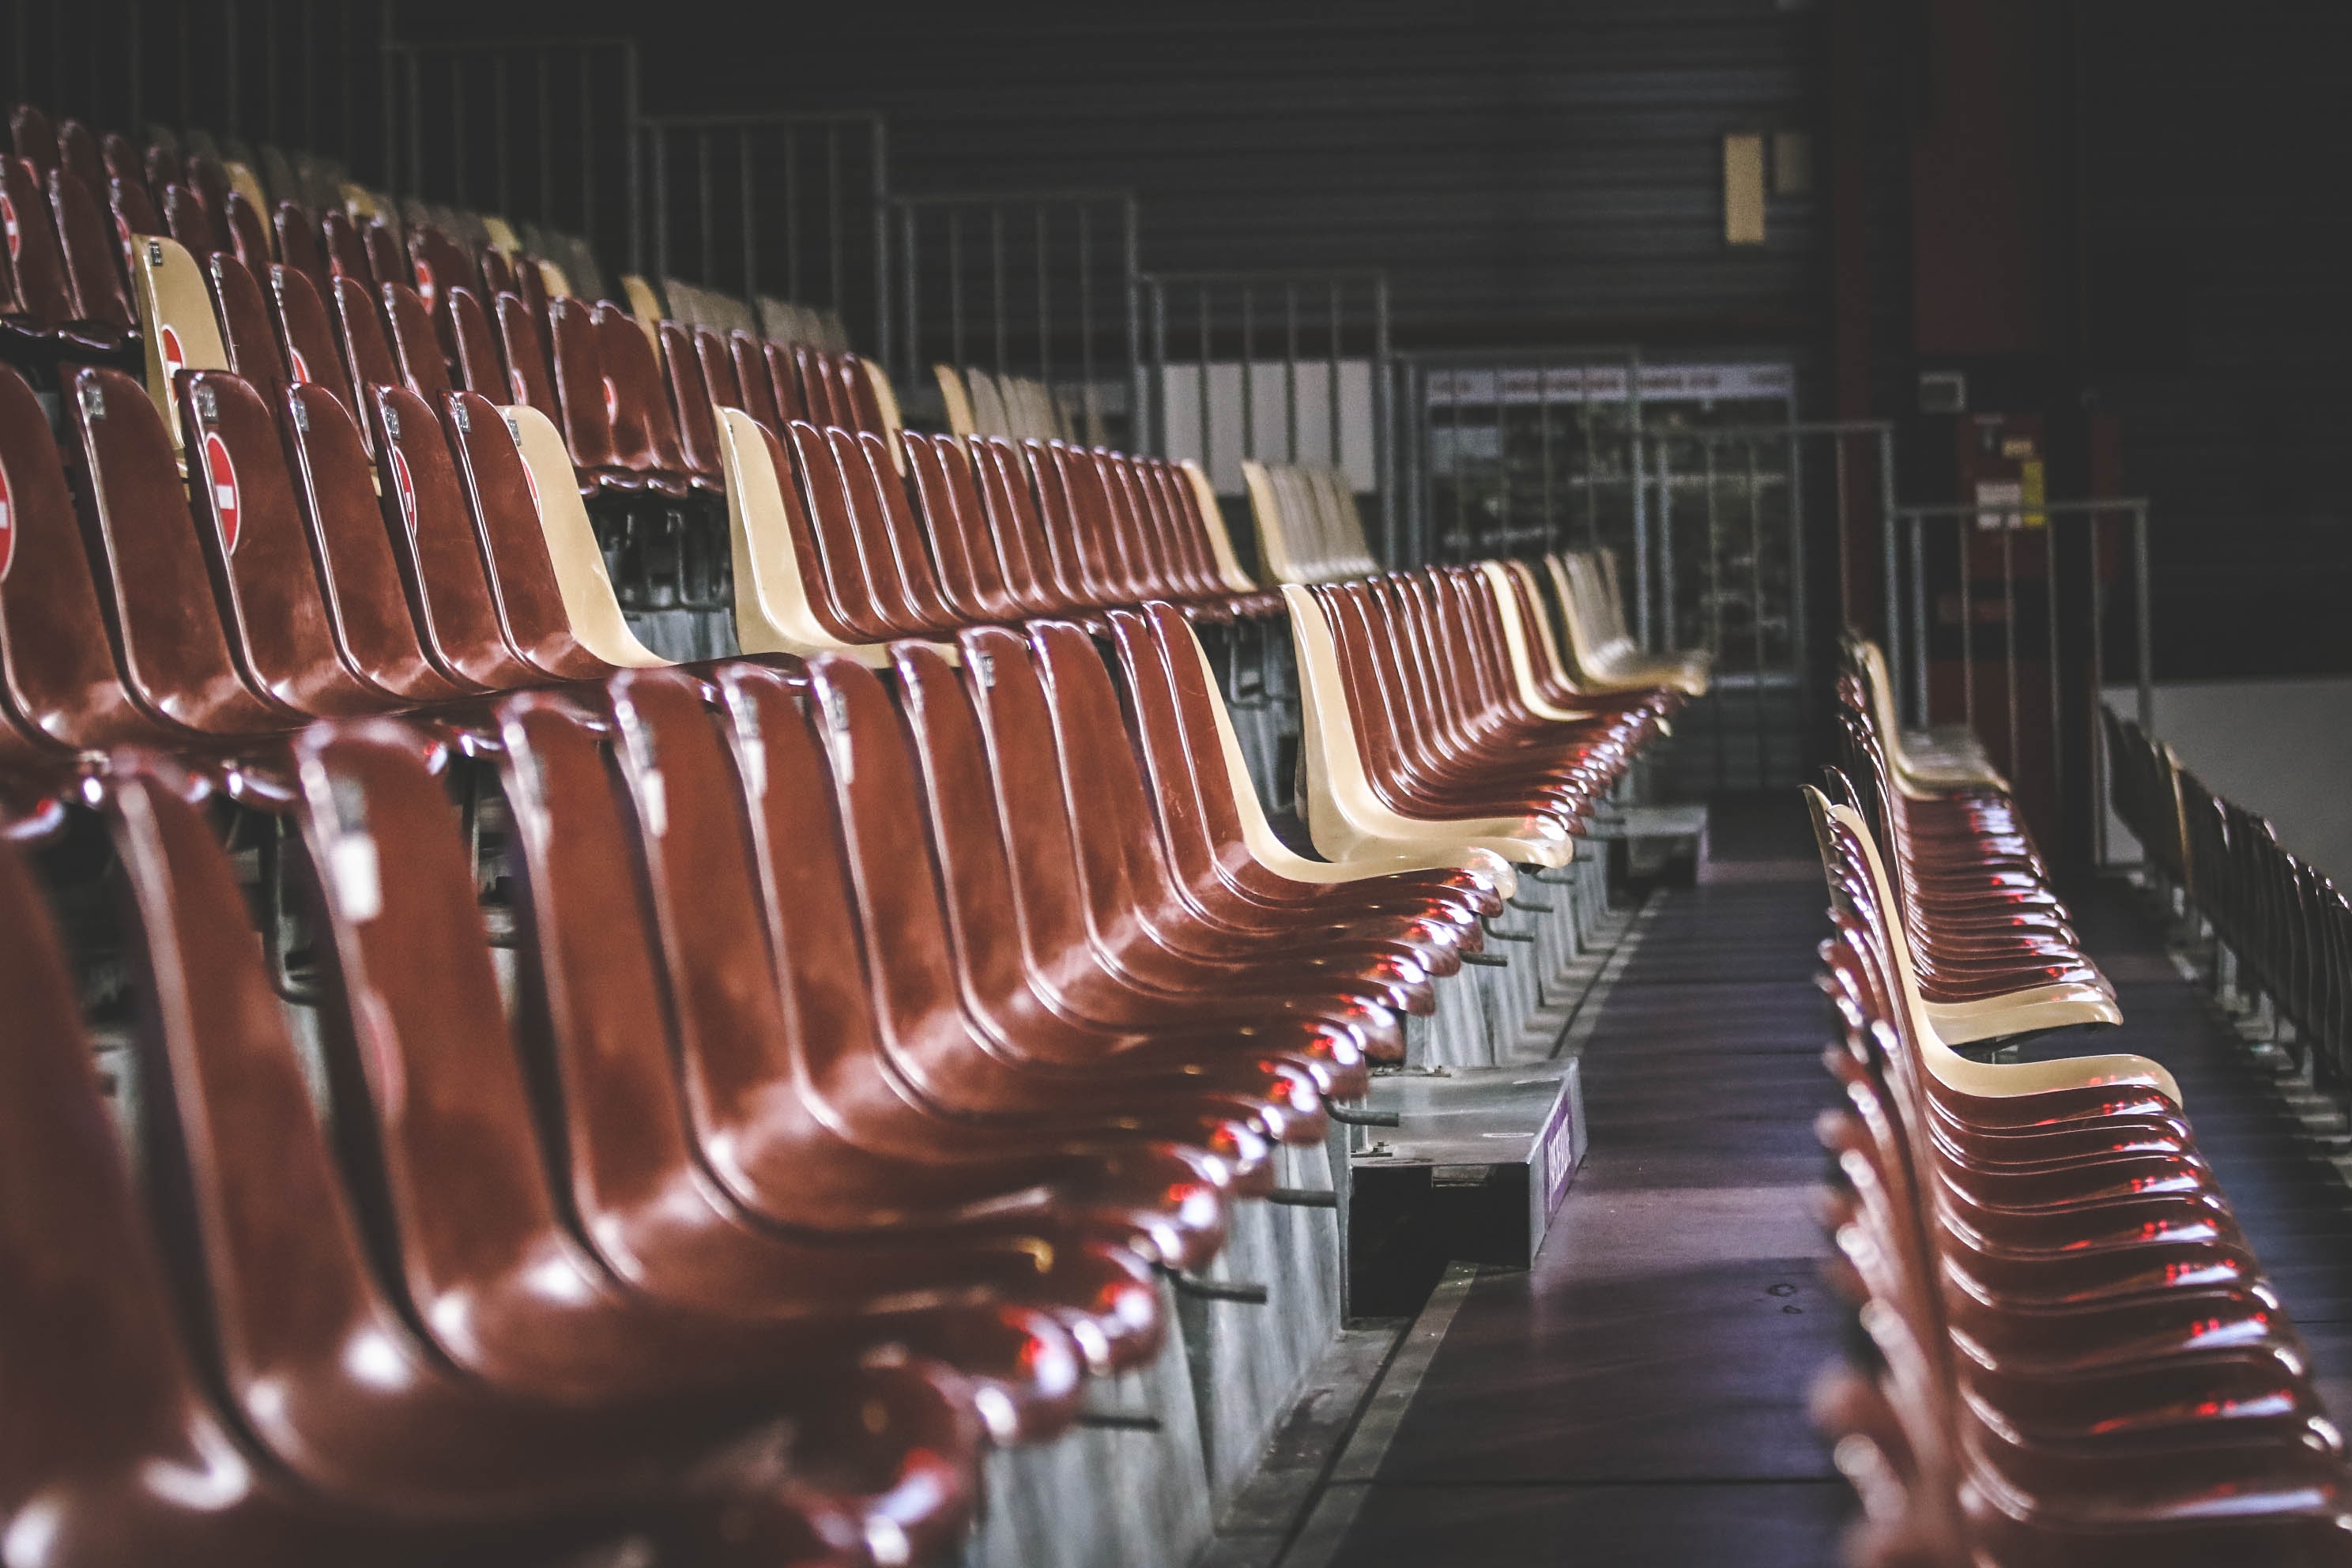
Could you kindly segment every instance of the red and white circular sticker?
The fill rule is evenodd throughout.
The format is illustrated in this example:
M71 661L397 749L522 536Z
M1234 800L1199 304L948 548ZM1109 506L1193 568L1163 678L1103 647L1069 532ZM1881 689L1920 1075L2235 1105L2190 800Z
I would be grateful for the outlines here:
M218 432L206 432L203 443L205 474L211 489L214 507L226 552L233 553L238 543L241 507L239 486L227 447Z
M515 403L528 405L530 401L525 378L520 370L510 369L509 373L509 381Z
M420 258L414 261L413 267L418 295L429 312L435 306L436 300L436 282L434 271L429 264Z
M187 363L182 341L174 329L169 323L159 327L158 342L165 383L169 386L175 384L176 374Z
M5 582L13 560L15 537L12 494L5 464L0 466L0 582Z
M394 491L406 526L413 538L417 531L417 507L415 489L409 466L398 447L392 447L389 454L389 464Z
M310 384L312 380L305 358L298 349L288 350L292 378L298 384Z
M615 383L607 375L603 380L603 395L608 424L617 424L618 398Z
M0 231L4 231L8 252L12 262L20 256L22 243L22 237L17 215L13 204L4 193L0 193Z

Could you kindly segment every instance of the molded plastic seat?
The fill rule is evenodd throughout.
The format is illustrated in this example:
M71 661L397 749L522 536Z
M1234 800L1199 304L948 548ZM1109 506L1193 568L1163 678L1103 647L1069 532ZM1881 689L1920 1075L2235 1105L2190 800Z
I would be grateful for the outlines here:
M513 396L506 366L480 295L471 289L454 284L443 290L435 310L435 328L455 386L497 401Z
M430 309L417 291L399 284L386 284L381 289L382 321L389 329L389 342L399 374L398 384L436 407L452 385Z
M183 481L163 419L138 383L121 372L89 366L78 373L70 384L69 420L92 486L89 537L119 667L131 697L152 718L204 737L246 737L283 731L294 721L244 685L205 588L206 572ZM208 443L204 471L207 482L235 491L239 481L213 468Z
M272 409L281 405L289 376L284 348L272 323L268 306L257 278L236 257L216 252L206 262L207 279L230 371L252 386Z
M241 898L203 813L160 782L134 775L117 785L110 803L116 844L133 891L139 946L156 998L151 1063L157 1115L176 1124L178 1144L205 1157L170 1160L195 1244L191 1288L204 1303L219 1384L249 1431L286 1469L333 1500L416 1524L478 1524L571 1513L612 1528L740 1510L730 1525L771 1535L784 1551L804 1548L811 1533L794 1490L719 1450L757 1423L755 1412L716 1416L674 1399L545 1399L500 1391L448 1372L415 1337L371 1269L362 1221L343 1186L247 927ZM929 1439L946 1438L949 1465L969 1464L971 1433L955 1431L956 1379L943 1372L931 1392ZM357 892L350 858L337 868L339 897ZM305 1284L299 1294L268 1287L290 1268Z

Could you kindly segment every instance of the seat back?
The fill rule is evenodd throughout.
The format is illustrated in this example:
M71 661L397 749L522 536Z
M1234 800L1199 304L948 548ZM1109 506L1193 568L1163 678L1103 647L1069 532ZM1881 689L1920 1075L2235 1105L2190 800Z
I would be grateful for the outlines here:
M0 364L0 510L6 511L5 542L0 542L0 681L8 711L24 728L63 748L95 750L141 737L150 729L125 692L111 656L110 636L59 452L36 395L14 367Z
M362 229L362 238L374 282L378 284L395 282L413 285L414 278L410 269L407 254L393 224L381 216L369 218Z
M526 466L547 553L558 583L567 620L575 637L604 663L627 668L669 663L645 647L627 626L576 483L569 454L553 423L538 409L512 405L501 411Z
M139 384L120 371L88 366L70 383L70 421L90 483L88 531L120 669L132 696L152 711L191 730L215 735L274 731L288 721L243 685L207 587L207 572L189 510L189 500L163 420ZM198 470L233 512L241 506L241 479L208 443Z
M1044 531L1026 468L1018 448L1003 437L982 436L968 442L1010 595L1024 613L1038 615L1070 613L1093 602L1066 574Z
M686 476L687 467L670 400L651 341L635 319L609 302L595 305L593 315L608 386L607 405L613 419L614 453L623 465L646 476L658 486L674 490Z
M17 310L39 325L54 329L70 321L75 313L71 288L40 174L23 157L0 158L0 226L6 231Z
M712 403L719 408L741 408L745 406L743 391L738 379L728 340L708 327L697 326L692 329L693 349Z
M437 308L446 289L456 287L477 287L480 280L478 269L464 249L436 226L425 223L411 229L407 237L408 265L415 290L429 313Z
M870 569L877 573L894 612L903 616L902 628L908 632L948 630L959 624L959 618L943 600L932 560L910 507L903 478L889 458L886 443L878 435L836 427L827 431L827 440L849 491L851 511L865 544Z
M880 570L851 510L847 480L826 434L807 422L794 421L786 430L792 465L779 473L797 472L817 574L813 602L845 633L845 641L880 643L911 629L908 610L885 599Z
M0 1186L39 1199L0 1205L0 1342L13 1348L10 1398L0 1408L0 1447L10 1454L16 1495L45 1500L39 1516L51 1538L84 1542L135 1541L142 1512L183 1513L187 1541L208 1524L233 1537L243 1516L268 1510L257 1488L231 1486L184 1510L161 1490L145 1490L140 1510L85 1478L114 1474L207 1475L237 1447L213 1411L183 1342L168 1271L125 1149L100 1093L68 962L33 873L18 850L0 846L0 917L12 939L0 946L0 993L8 998L12 1043L0 1056ZM146 781L126 783L120 812L144 816Z
M338 1000L320 1013L328 1058L353 1120L364 1119L370 1131L369 1189L396 1250L403 1284L429 1321L437 1300L523 1268L533 1247L561 1226L548 1184L532 1100L508 1029L470 864L443 784L429 770L415 731L383 721L314 726L297 742L298 824L318 879L313 907Z
M346 662L370 683L414 702L447 701L465 696L475 689L442 675L425 656L391 537L385 528L360 428L338 396L314 384L289 387L282 433L299 505L319 562L335 641Z
M183 368L227 369L230 363L203 270L188 249L170 238L152 236L141 242L135 282L144 347L146 387L151 402L163 415L175 451L181 444L175 377Z
M397 283L382 286L383 320L390 326L390 342L402 385L436 406L451 388L447 369L428 307L417 291Z
M727 342L740 406L761 426L782 436L785 424L777 403L775 385L762 343L753 335L740 329L730 333Z
M567 679L602 679L613 668L588 651L573 635L540 521L532 478L497 406L478 394L459 392L444 400L442 418L499 622L509 644L526 662L551 678Z
M400 384L399 371L387 338L374 290L348 276L335 279L332 289L331 312L342 363L362 407L369 402L372 388Z
M507 645L457 468L433 407L404 386L378 386L370 400L381 459L383 510L426 654L446 673L494 690L537 684L544 678Z
M922 507L925 530L936 554L940 590L949 606L966 623L1015 619L1021 611L1008 593L971 463L962 446L950 437L932 437L903 430L899 435Z
M792 346L767 340L761 345L761 354L781 421L804 420L824 428L831 423L827 407L812 405L804 389Z
M591 307L575 299L566 298L553 301L550 321L554 385L561 403L563 433L575 467L588 470L613 469L622 466L615 444L614 415L616 400L612 382L604 368L602 345Z
M735 620L739 646L747 653L804 653L820 648L844 648L870 640L845 619L833 596L790 456L776 436L741 409L719 409L719 429L733 554ZM878 648L861 657L880 658Z
M248 268L257 269L267 266L274 259L268 229L257 208L243 191L231 189L226 195L223 225L234 252Z
M321 221L321 235L331 279L321 289L331 288L331 278L352 277L372 288L376 282L367 248L352 219L340 207L328 209Z
M256 388L229 372L190 371L180 377L183 423L202 482L192 487L200 542L229 645L248 684L295 713L347 712L379 697L348 674L340 659L307 530L288 473L276 416Z
M705 381L693 333L677 322L663 321L657 327L662 367L677 417L679 457L690 477L708 488L716 486L722 465L712 395Z
M258 391L266 405L273 408L281 405L289 377L284 350L272 325L268 304L253 272L236 256L216 252L206 262L207 281L230 370Z
M517 294L500 294L493 300L495 318L508 377L508 391L512 399L551 417L560 416L562 405L557 395L544 336L528 303Z
M207 255L215 251L230 249L226 230L197 192L183 183L163 186L159 200L166 227L171 237L197 255Z
M459 285L444 289L435 313L435 328L455 386L493 399L503 399L513 395L491 323L478 291Z
M317 384L341 404L346 416L357 425L362 410L322 300L309 274L280 263L269 268L268 292L280 346L286 356L289 378L295 384Z
M75 319L87 328L100 328L128 335L137 325L126 290L121 241L91 187L65 168L58 168L47 175L49 205L61 245L61 258L70 288Z
M278 258L284 264L300 269L320 289L328 287L332 277L321 247L320 229L301 205L289 199L278 202L272 213L272 224L278 244Z

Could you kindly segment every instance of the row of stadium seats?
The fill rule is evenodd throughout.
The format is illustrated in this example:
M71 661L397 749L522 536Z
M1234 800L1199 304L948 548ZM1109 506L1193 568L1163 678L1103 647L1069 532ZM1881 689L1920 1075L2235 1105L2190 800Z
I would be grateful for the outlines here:
M1087 437L1054 390L1037 379L994 374L974 366L933 365L950 432L959 437L985 436L1021 440L1079 440Z
M1998 775L1959 756L1915 760L1895 730L1875 648L1851 642L1843 693L1860 797L1846 805L1809 788L1837 932L1822 948L1843 1038L1827 1055L1844 1102L1820 1125L1836 1173L1824 1211L1838 1252L1832 1277L1861 1310L1861 1363L1823 1381L1815 1408L1865 1507L1847 1557L1857 1565L2352 1562L2341 1440L2309 1382L2309 1358L2198 1149L2173 1078L2151 1059L2119 1054L1996 1063L1956 1052L2071 1024L2119 1024L2112 986L2082 953L2024 826Z
M1004 1454L1070 1433L1090 1396L1219 1345L1172 1332L1178 1299L1248 1301L1265 1287L1206 1282L1271 1205L1330 1207L1332 1121L1381 1063L1412 1061L1441 1007L1514 970L1486 947L1524 910L1556 947L1594 898L1555 910L1521 888L1572 866L1584 824L1692 685L1618 679L1567 572L1503 563L1267 594L1243 575L1198 469L1066 443L905 432L885 379L853 356L639 318L546 288L547 273L428 226L326 220L257 228L202 173L100 256L122 281L121 340L0 370L0 821L5 991L33 1045L0 1063L0 1162L18 1199L0 1205L0 1355L39 1364L12 1397L6 1539L49 1563L572 1563L590 1550L665 1563L912 1563L955 1547ZM1210 641L1286 616L1301 648L1314 859L1282 841L1252 781ZM702 588L733 611L741 654L681 667L645 647L614 583L640 520L725 507L728 563ZM1172 1415L1145 1489L1208 1489ZM1104 1503L1099 1480L1032 1499L1031 1529ZM1135 1541L1124 1562L1189 1550L1181 1535ZM93 1047L114 1049L110 1103L88 1068Z

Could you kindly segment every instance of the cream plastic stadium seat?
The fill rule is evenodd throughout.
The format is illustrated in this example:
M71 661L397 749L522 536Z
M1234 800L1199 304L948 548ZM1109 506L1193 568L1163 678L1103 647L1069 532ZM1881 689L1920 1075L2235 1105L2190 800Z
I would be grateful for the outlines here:
M901 436L905 426L901 408L887 372L870 357L859 356L856 363L872 390L883 428L879 433L887 445L894 466L903 478L907 473L907 458Z
M1894 700L1894 685L1881 648L1872 640L1850 636L1844 640L1897 785L1906 795L1919 799L1954 789L1987 788L2011 794L2009 784L1993 766L1976 736L1961 725L1929 731L1903 731L1898 726Z
M2042 985L1975 1002L1932 1004L1920 997L1909 940L1890 917L1890 942L1901 994L1899 1000L1913 1020L1928 1067L1948 1087L1970 1095L2010 1096L2083 1084L2157 1087L2179 1103L2179 1088L2166 1069L2144 1058L2126 1055L2098 1055L2025 1064L1984 1064L1958 1057L1952 1047L2034 1032L2085 1025L2119 1025L2122 1015L2112 998L2091 985ZM1877 908L1884 912L1900 909L1874 833L1857 811L1832 804L1817 788L1804 788L1826 868L1838 863L1831 836L1832 825L1856 837L1869 870Z
M1528 816L1441 819L1409 817L1391 811L1376 799L1366 776L1355 721L1347 699L1328 621L1307 588L1287 584L1281 590L1288 606L1300 677L1303 725L1302 755L1309 834L1318 853L1336 863L1381 857L1484 849L1516 863L1560 868L1574 858L1575 840L1551 822Z
M1342 577L1375 575L1381 570L1371 550L1351 486L1339 469L1324 467L1297 468L1300 482L1315 504L1323 538L1327 541L1328 568Z
M228 370L231 366L202 269L188 249L166 237L139 236L133 271L134 300L144 345L146 385L151 397L163 413L176 452L183 445L173 377L178 369Z
M1654 658L1642 654L1625 629L1622 606L1608 590L1600 567L1588 555L1552 553L1545 558L1559 603L1579 684L1600 692L1670 687L1695 698L1707 690L1706 654L1696 653Z
M501 216L489 214L483 216L482 220L487 243L511 260L514 255L522 248L520 239L508 221Z
M1196 632L1189 626L1184 629L1202 668L1216 728L1220 752L1245 843L1253 858L1272 873L1298 882L1345 883L1408 871L1458 868L1478 871L1496 878L1499 893L1507 899L1517 889L1517 870L1500 852L1482 847L1426 847L1398 841L1359 840L1354 856L1317 861L1299 855L1282 843L1265 814L1221 689L1219 674Z
M976 433L985 436L1018 437L1011 422L1004 398L995 377L986 371L967 367L964 374L971 402L973 424Z
M966 388L964 377L954 366L940 362L933 365L932 371L941 395L945 416L950 432L961 440L967 440L979 432L976 423L973 402Z
M1209 539L1219 577L1225 587L1237 595L1258 593L1259 587L1241 567L1213 487L1199 461L1186 458L1180 465L1193 493L1202 520Z
M620 279L626 309L631 315L641 322L656 323L667 316L660 296L646 278L634 274L624 274Z
M608 664L623 668L663 668L672 663L644 647L626 624L579 490L576 475L563 437L542 412L519 404L501 409L531 479L541 525L573 635L583 647Z
M1262 570L1271 582L1278 584L1300 582L1296 565L1292 562L1280 521L1279 500L1274 490L1273 478L1266 466L1248 458L1241 463L1244 488L1249 499L1258 542L1257 557Z
M1509 569L1502 563L1488 560L1479 565L1492 593L1505 636L1514 680L1523 704L1537 716L1558 721L1578 721L1594 718L1592 713L1560 708L1543 697L1534 663L1538 656L1529 629L1523 619Z
M746 654L782 653L804 656L818 652L842 653L875 668L887 668L891 658L885 645L851 645L826 633L812 610L790 531L792 524L764 433L747 412L723 407L717 409L734 563L734 615L739 644Z

